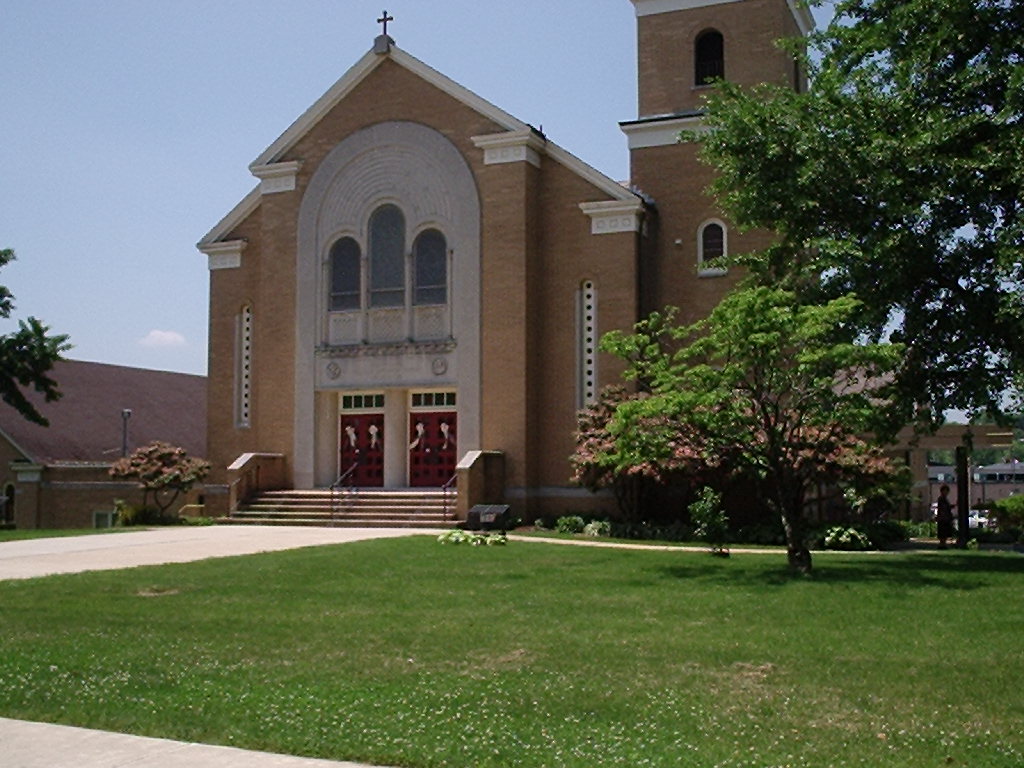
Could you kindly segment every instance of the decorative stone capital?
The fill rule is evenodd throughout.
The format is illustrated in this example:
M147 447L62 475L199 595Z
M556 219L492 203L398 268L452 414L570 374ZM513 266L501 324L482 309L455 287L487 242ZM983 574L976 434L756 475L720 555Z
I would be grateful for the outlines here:
M296 177L301 165L301 161L291 161L251 166L250 170L253 175L260 180L260 192L264 195L292 191L296 188Z
M546 143L544 139L531 129L471 137L475 145L484 150L484 161L486 165L520 162L527 162L539 168L541 163L541 154L545 152Z
M584 203L580 203L580 209L591 218L591 234L608 234L628 232L639 232L641 227L641 217L643 210L643 203L638 199L629 201L605 201Z
M208 256L208 267L211 271L215 270L237 268L241 266L241 254L247 244L246 240L227 241L210 243L200 243L198 247L200 251Z

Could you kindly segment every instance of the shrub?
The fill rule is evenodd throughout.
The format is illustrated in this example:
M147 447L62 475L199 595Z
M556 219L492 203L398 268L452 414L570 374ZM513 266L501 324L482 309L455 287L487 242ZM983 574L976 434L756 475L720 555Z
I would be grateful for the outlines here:
M747 544L766 545L781 545L786 543L785 534L781 524L781 520L773 520L772 522L760 523L738 528L733 537L734 541Z
M1011 528L996 530L995 529L972 529L972 534L980 544L1015 544L1021 537L1021 531L1017 529Z
M728 554L726 543L728 532L728 519L721 505L722 495L709 487L704 487L698 494L697 498L689 507L690 517L695 526L695 536L709 545L713 554Z
M438 542L442 544L467 544L471 546L503 546L507 544L507 538L504 532L497 534L479 534L457 529L438 535Z
M163 514L159 508L152 506L139 506L131 504L121 499L114 499L114 505L117 525L128 527L135 526L164 525L176 524L180 521L176 516Z
M913 522L908 521L901 523L910 538L935 538L937 535L937 523L933 521Z
M586 536L593 537L608 537L611 533L611 523L606 520L596 520L588 523L583 527L583 532Z
M854 551L863 551L871 548L871 542L865 534L852 527L834 526L826 532L823 542L824 548L833 550Z
M907 542L910 536L906 527L899 521L884 520L868 524L863 531L874 547L880 549L885 549L897 544Z
M645 522L633 522L617 521L611 525L611 536L618 538L640 540L653 540L675 542L693 541L694 536L693 526L678 520L666 526L660 526Z
M555 529L558 533L578 534L584 531L585 524L583 518L577 515L559 517L556 522Z
M999 500L995 503L993 511L998 528L1001 532L1008 533L1015 539L1021 538L1024 534L1024 495L1014 495Z

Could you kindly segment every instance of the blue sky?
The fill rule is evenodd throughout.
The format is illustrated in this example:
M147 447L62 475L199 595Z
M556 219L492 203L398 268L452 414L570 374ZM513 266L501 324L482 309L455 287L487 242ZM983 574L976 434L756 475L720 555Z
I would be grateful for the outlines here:
M0 0L0 105L0 248L14 248L18 259L0 272L0 281L14 292L17 306L11 321L0 321L0 333L11 330L16 319L33 315L72 339L70 358L205 374L208 279L206 260L194 244L257 184L246 167L373 45L383 5L395 19L388 30L401 48L524 121L543 128L548 138L616 180L628 177L628 155L618 122L636 117L635 13L629 0L522 0L482 3L471 0L293 0L273 3L255 0Z

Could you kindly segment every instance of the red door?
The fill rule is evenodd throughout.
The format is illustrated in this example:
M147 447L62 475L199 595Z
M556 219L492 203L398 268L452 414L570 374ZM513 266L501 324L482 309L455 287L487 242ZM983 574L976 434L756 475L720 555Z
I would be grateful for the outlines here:
M340 459L339 474L343 474L355 465L354 471L347 483L360 487L382 487L384 470L383 444L383 433L384 419L383 414L343 414L340 419Z
M453 412L415 412L410 415L409 470L409 482L412 487L440 487L454 475L457 460L456 439L457 414Z

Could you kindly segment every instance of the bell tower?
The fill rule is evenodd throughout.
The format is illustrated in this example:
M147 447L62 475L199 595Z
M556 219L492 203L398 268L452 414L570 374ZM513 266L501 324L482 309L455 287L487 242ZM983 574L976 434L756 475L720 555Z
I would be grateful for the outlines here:
M689 323L706 316L736 281L737 275L714 261L725 254L756 249L767 243L767 233L736 233L705 191L713 178L713 170L697 160L698 146L678 143L680 132L702 130L703 101L719 78L747 86L770 82L802 89L805 80L790 54L777 44L779 40L807 35L814 26L809 11L796 0L632 0L637 18L638 60L638 118L620 124L629 141L632 186L650 199L656 211L649 226L641 280L642 309L644 313L671 305L680 307L679 321Z

